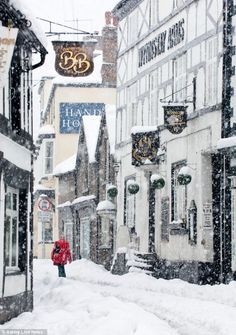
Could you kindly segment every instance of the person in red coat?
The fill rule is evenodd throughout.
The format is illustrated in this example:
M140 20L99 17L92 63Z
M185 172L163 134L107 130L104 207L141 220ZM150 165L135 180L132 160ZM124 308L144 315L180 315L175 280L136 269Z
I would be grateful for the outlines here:
M51 254L51 258L53 262L53 266L54 265L58 266L58 276L61 277L66 277L65 269L64 265L68 263L67 262L68 260L70 264L72 260L69 244L64 238L64 236L61 236L59 240L54 242L54 246L52 251Z

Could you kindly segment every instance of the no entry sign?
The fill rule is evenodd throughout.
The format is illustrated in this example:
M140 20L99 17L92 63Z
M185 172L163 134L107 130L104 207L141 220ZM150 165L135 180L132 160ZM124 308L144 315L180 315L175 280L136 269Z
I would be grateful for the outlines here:
M40 199L38 203L38 206L41 211L46 211L50 210L51 206L51 204L48 199Z

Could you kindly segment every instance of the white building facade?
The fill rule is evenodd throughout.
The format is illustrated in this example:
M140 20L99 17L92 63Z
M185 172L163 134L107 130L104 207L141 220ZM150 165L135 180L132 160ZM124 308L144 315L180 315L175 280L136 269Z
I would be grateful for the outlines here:
M7 1L3 0L0 4L0 121L0 323L3 323L23 312L32 311L33 305L32 238L32 204L33 172L32 165L34 148L33 143L33 129L32 120L33 116L32 95L32 71L44 63L45 56L47 52L34 29L33 21L20 10L20 4L14 1L14 7ZM37 53L39 57L39 63L33 62L32 53Z
M227 180L223 180L222 157L217 148L217 144L222 136L222 115L225 110L221 100L224 95L223 81L224 37L223 28L226 20L223 14L227 10L223 0L189 0L183 1L131 0L120 1L113 11L119 20L118 38L116 155L119 168L117 179L118 190L117 209L118 230L117 235L117 248L133 246L139 254L155 255L154 275L166 278L178 277L192 282L211 283L224 280L227 275L233 272L235 260L231 256L231 234L221 223L224 217L222 201L224 200L223 183L228 187ZM174 107L179 106L186 111L186 125L176 131L170 131L171 126L166 124L172 120L164 117L164 106ZM155 133L157 153L154 160L150 161L147 152L144 160L135 165L135 160L149 143L147 138L151 133ZM136 194L130 193L128 186L130 178L140 187ZM135 147L133 138L138 135L139 148ZM230 258L230 265L224 263L224 258ZM187 178L181 183L180 174ZM145 139L141 139L140 134L148 135Z

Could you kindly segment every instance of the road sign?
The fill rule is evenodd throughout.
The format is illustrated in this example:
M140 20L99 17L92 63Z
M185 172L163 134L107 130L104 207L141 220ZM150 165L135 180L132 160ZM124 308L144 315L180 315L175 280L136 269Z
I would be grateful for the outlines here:
M40 199L38 203L38 206L41 211L46 211L50 210L51 206L51 204L48 199L44 198L46 199Z

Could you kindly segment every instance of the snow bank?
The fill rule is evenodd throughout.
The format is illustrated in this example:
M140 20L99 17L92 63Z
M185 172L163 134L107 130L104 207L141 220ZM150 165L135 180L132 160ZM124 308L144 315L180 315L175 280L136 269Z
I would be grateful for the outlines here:
M236 335L236 283L232 282L228 285L206 286L199 286L187 283L180 280L159 280L141 273L129 273L123 276L113 276L101 266L83 259L66 266L67 278L57 278L57 269L50 260L34 260L34 282L35 296L34 303L35 307L33 313L25 313L5 324L0 325L0 329L47 329L49 335L130 335L178 335L182 334L189 335Z

